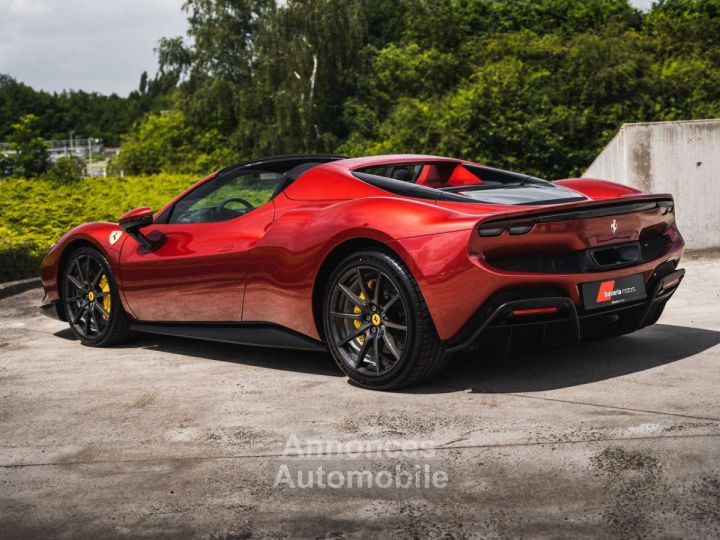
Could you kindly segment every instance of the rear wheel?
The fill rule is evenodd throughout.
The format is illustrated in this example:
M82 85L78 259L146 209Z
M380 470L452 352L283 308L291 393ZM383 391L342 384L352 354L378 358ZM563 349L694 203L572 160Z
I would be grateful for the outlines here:
M62 299L67 320L73 333L78 337L83 344L93 346L105 346L115 344L125 340L130 335L130 320L122 307L115 282L108 263L101 253L91 248L81 248L72 253L64 268L62 279Z
M405 266L394 254L380 250L359 252L344 260L332 275L326 290L323 315L325 335L329 347L339 367L356 383L365 387L379 389L394 389L427 380L437 374L445 365L446 357L443 344L438 337L427 307L415 280Z

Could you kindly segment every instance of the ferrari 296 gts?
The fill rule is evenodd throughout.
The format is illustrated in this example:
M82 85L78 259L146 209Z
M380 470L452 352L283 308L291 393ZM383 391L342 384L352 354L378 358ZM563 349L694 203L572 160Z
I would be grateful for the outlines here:
M66 322L83 344L100 347L120 343L136 331L261 346L330 351L340 369L357 384L368 388L391 389L427 380L438 374L454 351L497 355L520 345L619 336L655 323L685 274L678 266L685 245L676 225L672 196L646 194L625 185L585 178L550 181L457 159L424 155L393 155L345 159L334 154L266 157L226 168L203 179L154 213L149 207L128 211L117 223L91 222L73 229L55 243L43 261L44 311Z

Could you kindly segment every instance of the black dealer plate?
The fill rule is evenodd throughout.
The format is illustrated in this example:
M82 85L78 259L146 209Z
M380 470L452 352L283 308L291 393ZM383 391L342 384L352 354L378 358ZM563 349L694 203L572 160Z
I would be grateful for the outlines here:
M615 305L631 301L643 299L646 297L646 292L643 274L634 275L594 282L581 284L581 290L584 305L586 309L593 309Z

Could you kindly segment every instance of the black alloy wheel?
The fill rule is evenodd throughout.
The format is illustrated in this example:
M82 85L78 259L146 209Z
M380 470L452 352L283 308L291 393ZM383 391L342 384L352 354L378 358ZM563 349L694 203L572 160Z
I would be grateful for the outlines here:
M130 322L121 305L108 263L99 252L91 248L81 248L71 254L64 267L62 279L62 299L67 320L73 333L86 345L102 346L119 342L129 335Z
M350 367L368 376L380 376L391 370L401 358L407 343L408 332L407 307L391 277L384 272L373 267L358 265L348 270L338 281L332 293L330 317L331 321L331 335L334 343L341 354L341 358Z
M337 363L349 377L362 386L381 389L397 388L423 380L435 374L444 363L444 348L438 338L427 308L415 280L396 255L382 251L361 252L346 259L333 274L326 292L324 319L326 341Z

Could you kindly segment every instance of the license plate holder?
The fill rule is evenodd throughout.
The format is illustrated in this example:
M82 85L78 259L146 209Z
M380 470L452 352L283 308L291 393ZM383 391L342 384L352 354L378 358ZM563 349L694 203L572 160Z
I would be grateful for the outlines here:
M643 274L635 274L633 275L586 283L581 284L581 291L584 307L589 310L612 306L643 299L647 297L644 278Z

